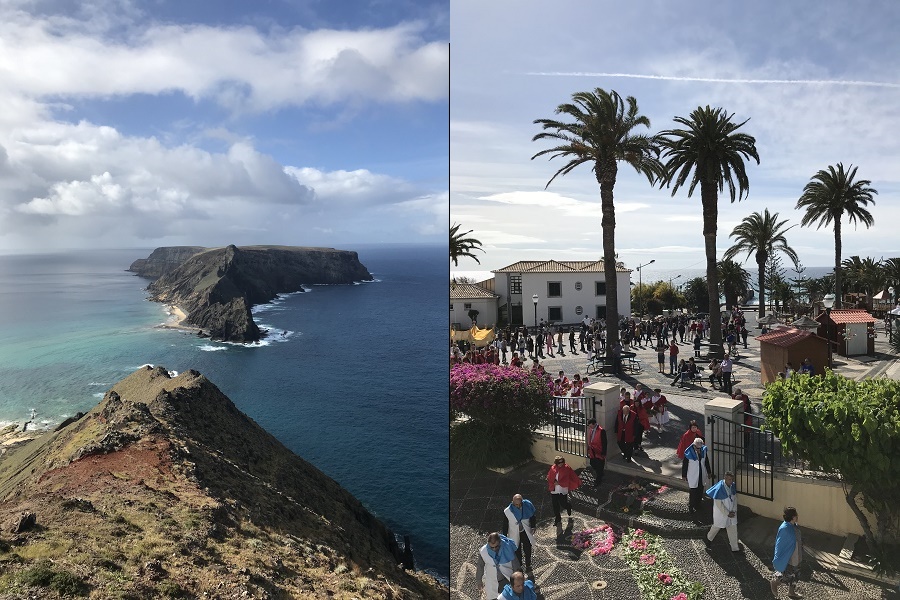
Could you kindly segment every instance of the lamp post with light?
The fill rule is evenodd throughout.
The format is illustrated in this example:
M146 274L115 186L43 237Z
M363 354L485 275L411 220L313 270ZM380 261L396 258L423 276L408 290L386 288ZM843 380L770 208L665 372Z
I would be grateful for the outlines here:
M534 323L535 331L537 331L537 324L538 326L537 317L537 311L538 301L539 299L537 294L533 294L532 298L534 306Z
M826 317L827 321L826 326L826 335L828 339L828 367L832 369L832 352L831 329L831 319L830 314L835 301L835 296L832 292L823 297L823 305L825 309Z
M673 297L672 309L674 310L675 306L675 292L673 286L673 281L674 281L682 277L681 273L679 275L669 278L669 286L672 291Z
M651 259L648 263L635 267L639 274L639 283L640 303L640 315L641 319L643 318L644 304L644 296L642 286L642 268L647 266L655 262L655 259Z

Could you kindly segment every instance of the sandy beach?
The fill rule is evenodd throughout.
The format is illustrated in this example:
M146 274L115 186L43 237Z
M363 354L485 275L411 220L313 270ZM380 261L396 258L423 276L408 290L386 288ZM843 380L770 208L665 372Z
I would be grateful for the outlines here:
M199 327L184 323L187 315L179 306L173 304L166 306L166 310L170 315L166 322L159 327L185 330L195 332L199 331Z

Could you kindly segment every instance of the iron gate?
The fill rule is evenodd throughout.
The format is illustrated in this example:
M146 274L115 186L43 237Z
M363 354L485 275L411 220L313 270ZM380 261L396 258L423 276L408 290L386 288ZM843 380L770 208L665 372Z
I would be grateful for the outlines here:
M597 410L602 404L602 400L594 396L572 397L564 397L558 396L554 397L553 432L556 451L583 457L587 457L586 440L585 433L588 420L597 414Z
M734 473L738 492L750 496L773 501L773 483L775 438L772 432L753 426L728 420L712 414L708 421L711 428L711 465L716 476L721 478L727 470Z

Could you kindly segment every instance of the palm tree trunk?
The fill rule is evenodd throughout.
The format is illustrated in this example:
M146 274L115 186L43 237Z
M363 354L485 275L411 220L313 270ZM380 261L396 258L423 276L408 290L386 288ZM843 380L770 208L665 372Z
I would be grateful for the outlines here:
M600 186L602 218L601 224L602 230L604 261L604 276L606 284L606 319L607 341L607 355L611 356L610 350L618 346L619 340L618 282L617 277L615 245L615 215L613 190L615 183L617 166L614 159L610 164L605 164L601 170L602 174L597 173L597 179ZM618 374L620 365L616 362L613 366L614 373Z
M758 287L759 291L758 306L758 317L761 318L765 315L765 279L764 274L766 260L766 256L762 252L757 252L756 256L756 260L758 267Z
M834 229L835 235L835 267L834 271L835 283L835 294L836 298L834 308L841 308L842 302L842 291L841 264L841 230L840 215L835 220L835 225Z
M720 309L717 266L716 261L717 203L717 194L715 183L701 182L701 194L703 210L704 236L707 267L707 276L710 320L709 341L710 349L709 353L710 357L722 358L724 354L722 344L721 313Z

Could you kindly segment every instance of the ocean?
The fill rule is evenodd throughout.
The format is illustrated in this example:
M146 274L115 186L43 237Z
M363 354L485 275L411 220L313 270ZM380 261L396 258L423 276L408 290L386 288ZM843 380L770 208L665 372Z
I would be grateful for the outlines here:
M26 422L34 409L38 427L51 428L67 417L95 406L110 386L146 363L179 372L194 368L212 381L241 409L285 445L344 486L398 534L410 534L418 567L448 581L449 549L448 521L448 434L445 349L440 333L446 329L445 298L445 247L357 246L353 248L376 281L349 285L309 286L308 292L289 294L254 309L256 323L272 332L260 344L249 346L213 342L179 330L158 327L169 319L162 304L147 301L147 281L125 271L134 259L146 258L152 249L83 251L54 254L0 256L0 425Z

